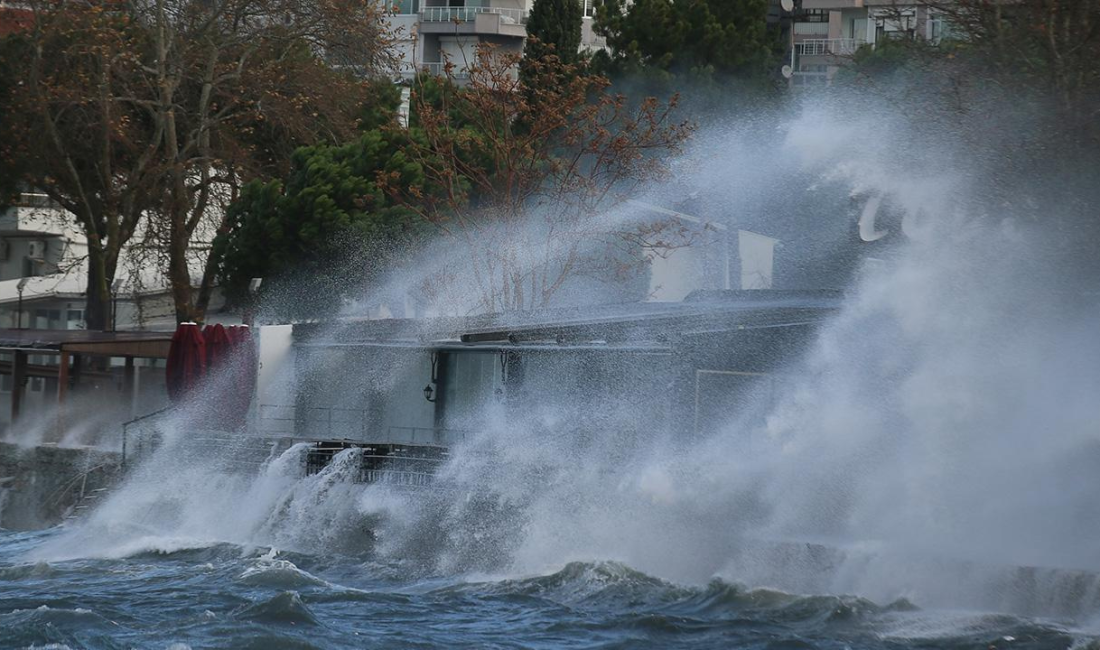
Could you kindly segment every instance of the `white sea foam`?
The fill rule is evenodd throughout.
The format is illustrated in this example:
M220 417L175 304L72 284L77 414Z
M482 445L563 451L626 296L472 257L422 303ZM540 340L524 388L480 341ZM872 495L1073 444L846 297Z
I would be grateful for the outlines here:
M904 236L862 268L841 309L806 356L785 369L788 385L762 422L743 419L733 407L720 434L693 440L650 432L627 401L602 404L604 435L581 438L572 404L549 391L521 415L492 410L440 474L441 491L418 497L350 484L357 452L343 452L319 475L303 476L301 446L287 451L254 474L231 474L209 457L178 454L190 431L178 420L167 444L86 520L37 551L42 558L128 555L149 550L170 551L222 542L323 553L361 550L377 542L380 553L442 571L529 574L577 559L613 559L660 578L699 584L713 577L805 593L856 593L882 603L905 597L923 606L962 607L1086 616L1100 609L1098 580L1085 572L1100 566L1100 518L1092 516L1100 484L1096 424L1100 419L1100 345L1095 336L1097 308L1052 291L1092 280L1053 254L1044 235L1020 220L1026 195L992 198L965 173L969 152L877 105L821 101L762 137L759 124L735 125L707 136L681 164L699 175L681 179L713 206L767 209L779 190L760 181L769 176L787 192L817 195L822 224L852 236L856 222L834 197L882 196L900 216ZM336 378L332 391L345 390L340 381L375 381L371 389L391 386L387 377Z

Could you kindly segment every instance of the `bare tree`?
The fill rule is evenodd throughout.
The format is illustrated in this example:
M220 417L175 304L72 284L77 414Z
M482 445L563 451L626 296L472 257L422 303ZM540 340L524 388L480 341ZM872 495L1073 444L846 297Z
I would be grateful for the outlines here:
M1001 77L1056 93L1063 110L1073 112L1083 108L1085 102L1094 104L1100 84L1100 0L924 0L924 4L947 19L951 29ZM1099 114L1093 105L1086 117L1091 120Z
M435 102L428 101L422 90L414 90L413 155L436 193L426 194L391 185L389 190L415 212L461 246L484 310L525 309L547 305L568 279L608 260L609 250L629 239L647 247L676 246L678 229L669 223L653 222L619 225L605 217L644 183L666 173L668 155L677 151L693 127L673 121L674 100L666 104L650 98L632 107L624 97L608 94L606 78L586 75L551 54L525 64L539 83L525 87L516 74L520 56L483 45L466 65L469 80L459 92L443 92Z
M361 74L391 68L387 38L374 3L331 0L224 0L212 3L195 0L148 0L134 4L135 17L151 34L150 56L145 69L156 93L146 105L150 118L162 134L162 151L167 182L157 209L161 220L157 232L167 251L167 270L179 319L200 319L210 301L218 260L206 253L197 294L192 290L190 253L196 232L204 222L215 231L226 228L225 207L235 196L238 188L266 167L287 160L294 144L324 140L339 142L351 133L362 94Z
M332 0L146 0L101 5L37 0L31 29L4 39L10 103L19 119L3 126L8 145L4 160L27 184L40 187L77 217L89 240L88 327L103 328L120 253L135 233L144 233L148 244L160 245L178 319L202 319L211 298L217 261L193 246L205 227L211 235L228 226L222 209L243 183L259 175L284 171L295 146L318 141L340 142L353 131L364 90L363 75L391 68L389 41L375 3ZM196 290L193 267L200 268Z
M9 92L5 95L6 114L2 124L4 147L2 163L9 174L45 193L76 218L89 243L85 319L89 328L102 329L107 325L110 290L122 249L134 234L164 172L159 152L159 135L132 98L144 91L140 61L141 37L122 17L85 4L64 5L34 4L35 13L27 31L10 35L2 41L3 73Z

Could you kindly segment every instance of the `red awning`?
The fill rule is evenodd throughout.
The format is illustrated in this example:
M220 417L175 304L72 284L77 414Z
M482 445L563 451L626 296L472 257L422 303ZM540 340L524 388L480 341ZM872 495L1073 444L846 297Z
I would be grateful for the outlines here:
M206 371L211 374L224 364L231 351L231 342L225 327L221 323L207 326L202 330L206 348Z
M166 383L168 395L173 402L180 402L193 392L201 382L205 373L206 357L205 343L198 325L194 323L181 323L173 336L167 360Z

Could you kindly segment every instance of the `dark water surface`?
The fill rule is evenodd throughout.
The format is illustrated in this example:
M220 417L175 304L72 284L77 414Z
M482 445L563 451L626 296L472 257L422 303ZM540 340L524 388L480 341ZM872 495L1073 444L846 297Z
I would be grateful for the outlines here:
M309 556L227 545L168 553L147 553L124 558L29 564L21 558L58 533L0 533L0 648L257 648L420 648L453 647L532 648L758 648L770 650L817 648L1079 648L1096 646L1093 638L1070 621L1030 620L992 613L924 611L904 601L883 605L848 596L795 596L767 590L750 590L721 581L694 587L673 585L612 562L573 563L547 575L523 578L453 577L409 578L414 572L396 563L380 564L368 558Z

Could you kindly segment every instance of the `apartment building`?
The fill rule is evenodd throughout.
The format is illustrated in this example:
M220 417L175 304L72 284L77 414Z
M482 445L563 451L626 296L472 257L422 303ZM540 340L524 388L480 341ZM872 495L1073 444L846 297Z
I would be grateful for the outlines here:
M421 69L441 75L447 62L454 66L452 73L459 80L466 76L466 67L474 61L477 45L484 43L494 44L502 52L521 52L527 35L526 22L535 0L396 0L391 7L390 23L398 37L398 47L401 54L403 76L412 77ZM604 39L596 35L593 29L595 11L594 0L577 0L583 2L582 49L598 49L605 46Z
M794 8L791 30L792 46L790 56L791 82L794 87L827 85L839 69L863 46L873 46L888 39L925 39L936 43L945 36L945 20L936 11L918 0L801 0Z

